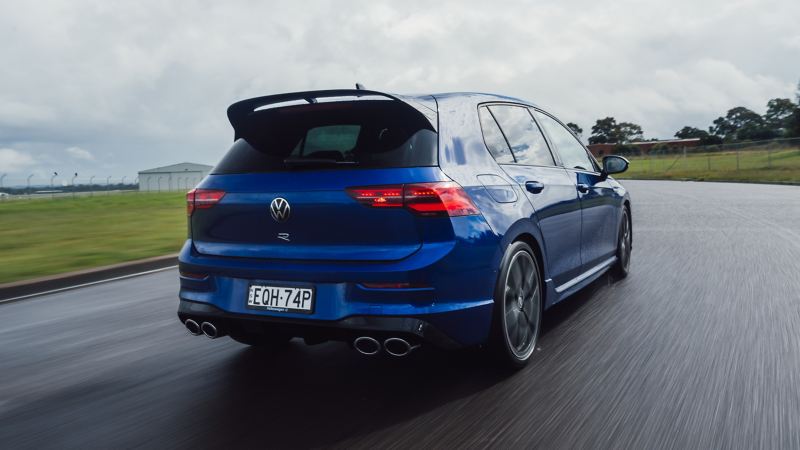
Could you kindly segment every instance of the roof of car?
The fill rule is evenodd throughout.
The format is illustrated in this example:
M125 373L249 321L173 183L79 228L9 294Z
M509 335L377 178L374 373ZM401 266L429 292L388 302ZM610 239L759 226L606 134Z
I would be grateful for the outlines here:
M489 101L501 101L525 104L532 106L536 106L535 104L529 101L514 97L496 94L479 92L449 92L445 93L429 94L437 99L456 99L460 98L477 100L477 103Z

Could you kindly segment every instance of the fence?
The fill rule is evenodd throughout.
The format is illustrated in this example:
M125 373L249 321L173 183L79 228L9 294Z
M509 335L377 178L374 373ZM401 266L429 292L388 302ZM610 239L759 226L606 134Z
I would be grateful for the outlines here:
M655 147L646 154L629 154L631 164L629 171L623 174L623 178L672 178L783 182L800 182L800 138L733 143L694 147Z
M31 175L23 178L10 176L0 173L0 200L35 198L54 198L99 195L115 193L128 193L144 191L155 192L182 191L188 191L195 185L198 180L185 177L164 177L164 180L158 179L147 179L145 184L140 187L138 177L103 177L93 176L87 177L54 175L44 178Z

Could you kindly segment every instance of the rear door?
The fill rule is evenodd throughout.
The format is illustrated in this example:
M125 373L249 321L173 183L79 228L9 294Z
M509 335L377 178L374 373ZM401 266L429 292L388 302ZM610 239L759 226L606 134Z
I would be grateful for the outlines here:
M508 104L492 104L479 107L479 113L486 144L504 171L518 183L534 208L536 216L531 218L537 222L543 235L549 275L558 286L577 276L581 269L580 248L581 217L580 201L577 195L575 185L565 170L557 165L540 130L526 107Z
M537 111L536 115L559 154L562 164L569 174L577 189L582 209L581 251L584 270L588 270L602 263L615 254L617 243L617 225L620 212L621 199L607 179L601 175L599 167L587 150L569 130L550 115Z
M190 220L191 237L196 250L202 254L235 257L298 260L384 261L403 259L417 251L426 238L417 217L405 209L368 208L356 201L348 192L348 188L439 181L446 179L437 166L437 135L427 119L410 107L397 100L365 100L318 102L255 111L237 126L237 139L228 152L198 188L225 192L214 207L194 210ZM388 188L382 193L388 198L396 194Z

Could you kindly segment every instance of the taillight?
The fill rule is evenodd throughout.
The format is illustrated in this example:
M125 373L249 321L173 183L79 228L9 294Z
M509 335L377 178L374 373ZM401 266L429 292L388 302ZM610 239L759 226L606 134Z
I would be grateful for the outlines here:
M366 206L385 208L398 208L403 207L403 185L395 186L377 186L367 187L347 188L349 194L360 203Z
M388 207L404 207L417 215L426 216L448 216L452 217L479 214L478 210L461 186L454 182L435 182L433 183L419 183L403 185L347 188L347 192L360 203L366 206L383 208Z
M191 216L196 209L205 209L210 208L220 201L224 197L225 192L220 190L200 189L193 189L186 194L187 204L187 215Z
M442 182L438 183L425 183L404 185L404 200L405 206L417 214L426 216L447 215L451 217L458 216L474 215L478 214L478 210L461 186L453 182Z

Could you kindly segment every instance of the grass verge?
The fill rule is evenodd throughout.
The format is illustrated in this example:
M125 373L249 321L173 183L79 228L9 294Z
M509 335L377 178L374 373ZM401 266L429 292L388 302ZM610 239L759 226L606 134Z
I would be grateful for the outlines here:
M0 283L4 283L173 253L179 250L186 237L185 197L183 193L131 193L86 197L5 201L0 204Z
M729 181L783 183L800 183L800 148L776 151L740 151L737 156L737 152L718 152L712 153L667 155L650 157L629 157L631 164L628 171L614 178L627 179L679 179L705 181Z

